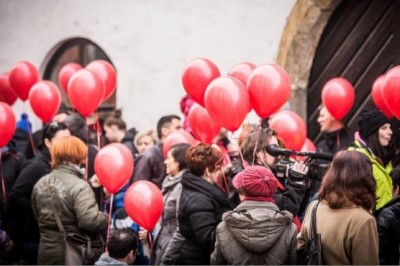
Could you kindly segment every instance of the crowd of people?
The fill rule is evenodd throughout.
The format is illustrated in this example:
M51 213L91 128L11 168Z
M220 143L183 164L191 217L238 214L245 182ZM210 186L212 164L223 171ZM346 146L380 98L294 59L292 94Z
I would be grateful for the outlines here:
M107 240L107 251L96 259L95 265L165 265L190 264L194 265L225 264L299 264L298 252L310 242L310 229L312 210L316 209L316 229L321 238L323 264L399 264L400 220L400 172L398 148L393 140L398 133L391 130L391 120L378 110L366 110L359 114L357 132L352 132L340 121L335 120L323 106L318 119L324 137L316 146L319 151L334 155L332 162L320 159L312 164L291 158L283 171L277 167L284 158L270 155L267 147L274 145L284 148L277 135L266 123L243 126L237 144L223 130L211 144L198 143L194 145L179 143L171 146L164 157L163 142L172 132L183 130L190 132L190 126L177 115L167 115L160 118L154 130L138 132L133 128L129 130L120 113L109 115L101 125L107 143L117 142L126 145L134 158L134 170L129 182L110 200L110 195L101 185L94 171L94 160L99 149L89 138L90 134L84 118L75 112L61 111L38 132L31 133L26 115L19 124L16 136L1 151L2 188L1 193L0 264L65 264L65 233L79 233ZM155 230L148 232L128 216L124 207L124 198L129 185L139 180L147 180L159 187L164 199L164 209ZM188 106L182 105L182 112L187 115ZM26 135L21 141L21 131ZM109 233L107 226L110 217Z

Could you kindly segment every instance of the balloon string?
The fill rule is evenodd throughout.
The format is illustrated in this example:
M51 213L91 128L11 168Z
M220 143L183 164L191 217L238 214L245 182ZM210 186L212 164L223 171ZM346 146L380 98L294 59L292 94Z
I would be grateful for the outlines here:
M110 202L109 213L107 229L107 234L106 241L108 241L110 233L111 223L112 212L113 202L114 194L111 194ZM105 251L107 252L107 245Z
M256 132L253 133L258 135L256 135L256 141L254 149L253 154L252 164L251 165L253 166L255 161L257 148L258 148L259 137L261 133L262 128L261 127L261 123L260 125Z
M97 138L97 145L99 149L101 148L101 144L100 139L101 141L100 137L101 139L101 130L99 121L97 118L96 122L96 126Z
M2 153L0 150L0 169L1 177L1 181L3 196L4 206L8 206L6 204L6 198L7 200L6 193L5 182L5 178L3 173L2 164Z
M26 120L26 124L28 129L28 133L29 139L33 154L36 155L37 153L37 148L36 150L35 145L33 139L32 133L32 129L29 123L29 120ZM27 104L28 103L24 102L24 106L23 104L25 111L25 113L28 114Z
M148 236L147 236L150 249L152 249L153 245L153 238L152 231L149 231L148 234Z
M239 147L238 149L239 153L243 168L246 168L247 166L244 160L243 155L240 148L239 144L237 140L239 138L235 137L235 133L233 131L232 134L231 139L235 139L237 142Z
M85 177L85 181L88 181L89 163L89 150L90 152L89 145L89 131L88 118L86 118L87 135L86 138L87 151L87 155L85 163L85 170L86 168L84 179Z

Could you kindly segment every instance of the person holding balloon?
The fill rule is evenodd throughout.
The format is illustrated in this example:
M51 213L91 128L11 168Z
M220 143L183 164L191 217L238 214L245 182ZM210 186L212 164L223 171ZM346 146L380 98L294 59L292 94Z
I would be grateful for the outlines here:
M376 210L381 208L392 199L392 180L389 174L393 168L392 165L392 161L396 155L396 151L391 139L393 134L391 127L391 123L388 117L383 113L376 109L371 110L364 110L360 113L359 118L357 123L358 127L358 132L356 132L354 144L348 149L358 151L368 156L373 166L373 174L376 181L376 198L377 196Z
M43 132L42 141L43 145L41 150L33 159L29 160L20 173L11 190L9 197L9 206L11 223L10 234L16 244L17 248L21 247L17 256L23 259L28 259L29 264L36 264L37 250L39 239L39 232L37 224L32 211L31 198L33 187L42 177L51 172L51 168L50 163L52 159L50 151L54 144L59 140L70 135L70 132L65 123L52 122L45 126Z
M204 144L199 144L189 148L186 153L185 159L188 169L183 175L181 180L182 188L178 217L179 225L179 230L184 238L177 261L177 264L210 265L210 256L214 248L215 240L215 230L222 218L222 214L231 208L229 205L228 195L222 192L216 184L223 158L221 152L210 145Z
M100 211L95 200L94 194L90 186L83 178L84 174L82 170L81 165L85 163L88 152L85 143L75 136L68 136L57 141L51 149L52 159L52 171L37 182L32 191L32 209L39 226L40 234L40 242L38 256L38 264L60 265L65 264L65 247L64 236L56 221L54 212L58 210L61 223L67 233L74 233L94 237L107 227L108 215ZM53 201L51 205L49 201Z
M320 126L320 130L323 134L323 139L317 143L317 150L320 151L331 154L335 154L339 151L348 148L354 141L352 134L348 128L339 120L338 120L330 114L328 110L325 106L321 106L321 107L317 121ZM321 181L312 178L310 186L310 200L317 193L321 185ZM318 163L321 164L329 164L329 161L319 160ZM317 173L322 177L324 173Z
M166 250L174 233L177 228L177 219L179 207L179 203L182 189L181 182L182 175L186 168L185 156L186 152L191 145L183 143L173 145L169 150L165 161L166 169L168 175L164 180L161 192L162 192L164 200L164 208L160 223L160 228L155 239L150 258L150 265L160 265L162 257Z

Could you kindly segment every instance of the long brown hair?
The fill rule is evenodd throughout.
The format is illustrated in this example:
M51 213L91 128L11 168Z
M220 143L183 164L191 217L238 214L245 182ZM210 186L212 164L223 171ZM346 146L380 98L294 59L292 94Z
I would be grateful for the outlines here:
M375 207L376 201L375 193L376 183L373 175L371 162L367 156L360 152L356 151L342 151L337 153L332 162L332 163L324 177L322 183L319 193L319 200L326 200L329 206L336 209L355 204L356 206L360 206L367 210L371 210Z

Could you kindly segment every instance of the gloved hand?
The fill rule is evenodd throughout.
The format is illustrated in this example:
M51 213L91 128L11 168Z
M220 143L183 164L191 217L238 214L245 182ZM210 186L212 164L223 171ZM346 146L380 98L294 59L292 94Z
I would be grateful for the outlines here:
M287 175L289 180L299 184L303 184L304 186L304 181L306 178L309 168L306 164L300 161L296 161L293 165L289 170Z

